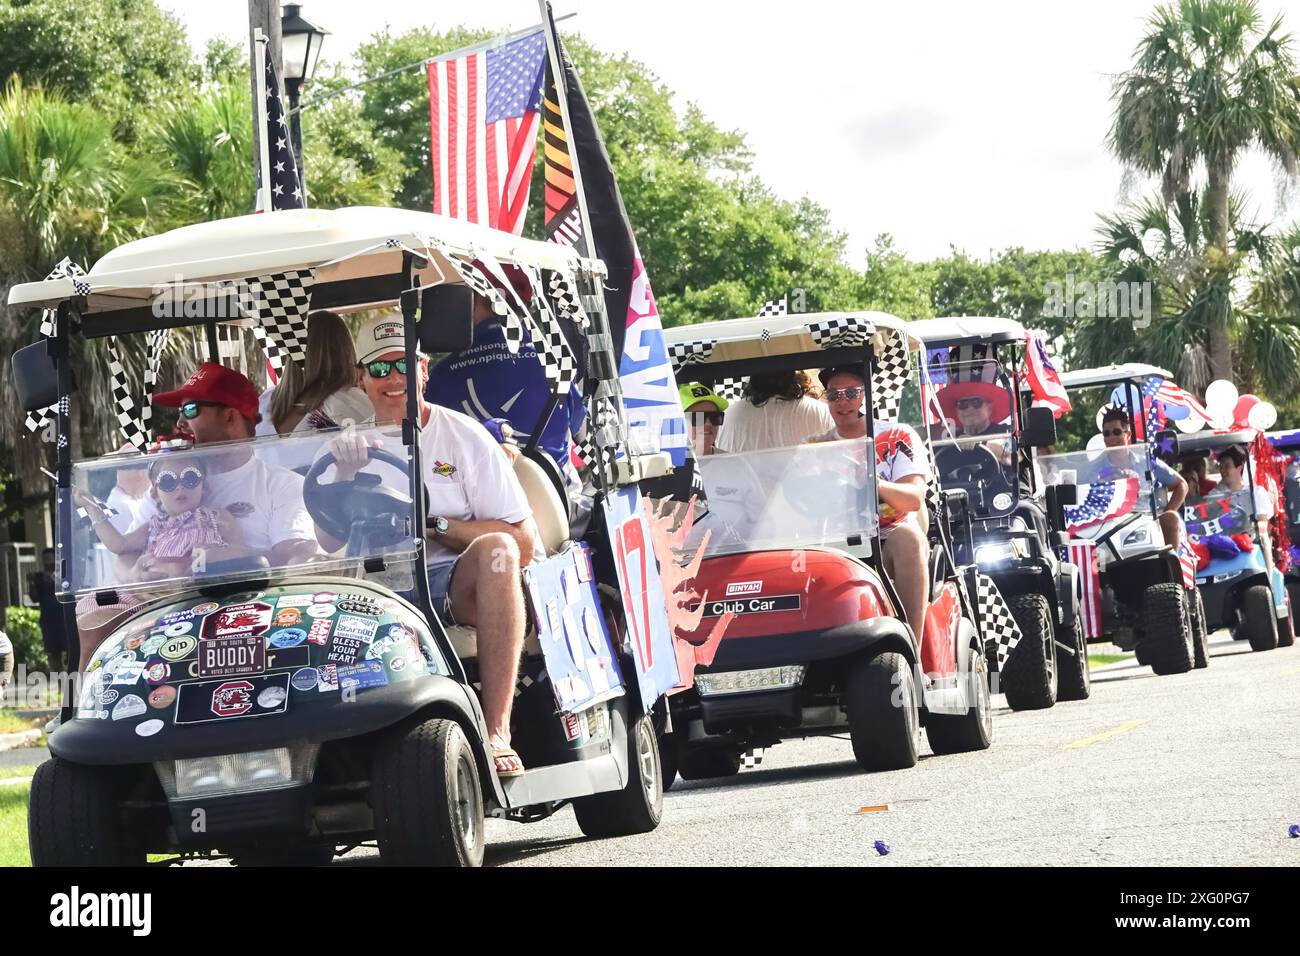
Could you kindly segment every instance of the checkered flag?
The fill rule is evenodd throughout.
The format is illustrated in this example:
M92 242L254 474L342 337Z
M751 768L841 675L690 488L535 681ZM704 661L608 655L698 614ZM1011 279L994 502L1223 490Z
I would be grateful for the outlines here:
M772 316L783 316L787 314L787 299L783 297L777 300L767 300L755 315L760 318Z
M510 306L500 291L489 281L487 277L472 261L454 253L449 248L439 246L439 250L446 259L451 262L465 284L488 300L495 314L502 317L507 349L511 355L516 355L523 340L523 325L519 316Z
M819 348L825 349L864 346L869 338L869 324L864 320L856 316L838 316L833 318L810 323L808 328Z
M57 403L26 414L25 424L29 432L35 433L44 429L56 414L58 407ZM59 261L47 276L46 281L61 278L69 278L75 281L86 274L83 269L67 257ZM56 331L57 309L47 308L42 311L40 334L46 338L53 338Z
M747 376L740 377L725 377L715 382L713 386L715 393L730 402L742 400L748 380Z
M999 672L1004 671L1005 663L1021 638L1021 632L1002 595L991 578L981 573L977 575L976 614L985 647L991 641L995 642Z
M533 340L536 353L543 366L547 381L553 392L558 388L559 394L568 394L570 387L577 377L577 365L566 341L558 318L554 313L544 292L542 278L537 268L529 266L524 269L533 291Z
M585 331L588 325L588 317L576 289L576 282L573 278L558 270L546 270L548 289L557 309L566 318L574 322Z
M306 357L307 319L315 277L314 270L299 270L248 278L245 281L252 295L252 306L257 323L254 327L254 335L262 345L277 376L282 371L285 361L304 363ZM259 335L258 328L265 331Z
M757 747L749 750L742 754L740 758L740 765L741 769L751 769L759 766L762 762L765 752L765 748Z
M142 411L138 410L134 399L131 394L128 379L119 354L117 336L109 336L108 341L113 400L116 410L116 416L123 435L140 452L145 452L148 444L147 422L150 416L150 408L147 402Z
M873 383L875 412L878 418L889 421L897 420L903 389L910 375L909 351L906 337L900 331L886 332L886 345L878 359L876 375Z
M668 356L675 374L681 371L685 366L707 362L716 344L716 340L705 340L704 341L668 343Z
M574 442L575 453L585 467L592 468L596 462L603 459L607 465L612 465L617 455L617 437L615 431L610 427L614 419L614 414L609 398L597 397L593 403L593 415L587 418L582 434Z

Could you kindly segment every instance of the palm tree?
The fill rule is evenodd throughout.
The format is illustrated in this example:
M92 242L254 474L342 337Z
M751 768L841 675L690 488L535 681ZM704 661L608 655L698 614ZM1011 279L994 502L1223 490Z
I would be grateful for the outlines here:
M1290 178L1295 176L1300 160L1300 87L1290 34L1284 34L1280 17L1264 28L1254 0L1181 0L1158 8L1148 21L1148 34L1138 43L1132 68L1115 81L1112 97L1116 105L1108 143L1117 157L1137 171L1162 176L1162 194L1166 204L1194 194L1193 175L1203 172L1205 179L1206 228L1200 243L1189 251L1196 256L1224 255L1229 245L1231 180L1242 153L1255 146L1265 151ZM1229 312L1206 313L1209 358L1213 377L1232 378L1232 344Z
M170 158L179 180L177 200L183 221L188 223L248 214L254 210L255 184L251 175L252 129L247 87L229 83L218 83L201 90L188 92L163 107L155 122L148 126L142 137L147 148Z

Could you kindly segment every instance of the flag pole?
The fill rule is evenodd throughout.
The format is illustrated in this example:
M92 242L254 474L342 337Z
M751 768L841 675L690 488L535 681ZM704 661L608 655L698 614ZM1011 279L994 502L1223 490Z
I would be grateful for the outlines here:
M258 171L259 175L256 212L271 211L270 158L268 135L267 90L265 81L269 39L260 28L254 28L254 39L257 51L254 81L257 93L254 114L254 129L260 131L257 140L259 146L258 159Z
M574 181L578 212L582 228L576 250L581 255L589 258L594 257L594 237L591 230L591 221L587 206L580 167L577 159L574 133L569 111L568 98L564 75L558 52L558 42L555 30L555 22L549 0L538 0L542 18L553 82L567 142L569 143L572 160L571 174ZM545 123L545 113L543 109L543 123Z

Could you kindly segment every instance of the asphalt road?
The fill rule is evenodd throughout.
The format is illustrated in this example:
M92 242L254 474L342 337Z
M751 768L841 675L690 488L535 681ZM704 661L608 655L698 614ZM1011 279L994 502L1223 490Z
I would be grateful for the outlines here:
M924 754L914 769L868 775L858 771L847 739L822 738L786 743L767 751L762 765L720 782L677 783L666 795L662 824L650 835L599 841L583 838L568 807L546 821L527 825L488 820L488 865L968 865L1280 865L1300 863L1300 839L1288 839L1288 825L1300 821L1300 647L1256 654L1221 631L1212 641L1210 668L1174 677L1159 677L1130 661L1096 671L1091 699L1037 712L1012 713L997 696L992 748L982 753L943 757ZM334 864L367 867L378 862L374 848L361 846ZM889 806L884 812L860 812L860 807ZM890 847L887 855L877 853L876 840Z

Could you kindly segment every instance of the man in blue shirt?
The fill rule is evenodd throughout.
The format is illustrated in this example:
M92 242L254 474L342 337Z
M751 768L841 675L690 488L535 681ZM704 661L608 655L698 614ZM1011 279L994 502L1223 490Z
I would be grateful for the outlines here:
M1180 511L1188 492L1188 484L1174 469L1158 458L1152 456L1153 479L1157 487L1166 489L1168 493L1165 508L1158 518L1164 539L1175 551L1179 548L1181 530ZM1106 447L1123 447L1132 443L1130 419L1127 411L1117 406L1111 406L1104 414L1102 424L1103 439Z
M474 338L469 348L443 358L431 371L425 394L429 402L463 413L481 422L493 419L508 419L514 430L514 438L522 445L527 445L552 393L525 326L523 343L515 356L508 351L502 322L485 298L476 294L474 298ZM569 453L572 436L580 430L586 414L580 387L575 383L554 410L538 444L567 476L572 475Z

